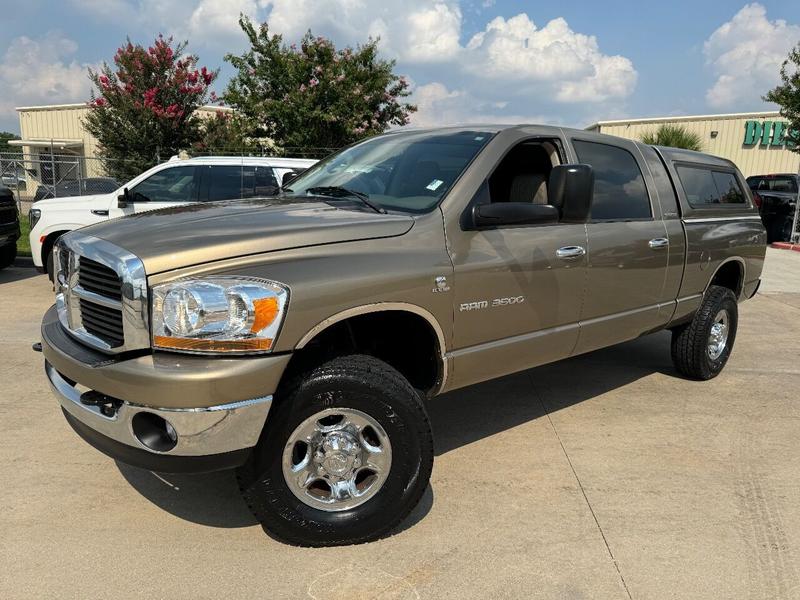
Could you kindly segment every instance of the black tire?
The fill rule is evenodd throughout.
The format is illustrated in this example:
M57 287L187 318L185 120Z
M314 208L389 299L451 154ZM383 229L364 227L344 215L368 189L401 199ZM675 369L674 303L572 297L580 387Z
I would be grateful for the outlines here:
M12 244L9 244L1 248L0 249L0 269L6 268L12 265L16 259L17 253L16 243Z
M707 380L717 376L721 372L728 360L735 341L738 322L738 306L734 293L728 288L712 285L707 291L701 305L691 322L673 330L671 347L672 359L675 366L685 376L699 380ZM712 357L709 348L712 328L717 317L723 310L728 312L728 331L725 346L719 356Z
M48 277L51 282L55 283L55 281L53 255L52 246L50 250L47 254L45 262L46 270Z
M384 536L400 523L419 502L428 484L433 465L433 437L428 417L419 394L398 371L378 359L363 355L350 355L333 359L296 378L279 391L260 440L247 463L236 472L240 490L247 504L266 532L283 541L302 546L329 546L361 543ZM391 465L386 480L373 496L358 506L335 512L318 509L299 500L289 487L284 476L282 464L284 449L292 434L300 424L322 411L331 408L350 408L365 413L378 422L388 436L391 444Z

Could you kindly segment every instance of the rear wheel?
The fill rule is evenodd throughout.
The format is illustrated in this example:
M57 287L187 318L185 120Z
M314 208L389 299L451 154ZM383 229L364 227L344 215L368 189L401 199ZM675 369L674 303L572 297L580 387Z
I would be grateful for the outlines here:
M16 258L17 252L16 243L12 243L0 248L0 269L2 269L11 266L14 262Z
M734 293L730 289L719 286L710 286L699 309L690 323L673 330L671 347L673 363L682 374L695 379L708 380L719 374L726 364L732 350L736 335L738 322L738 307Z
M419 394L400 373L384 362L369 356L353 355L334 359L301 376L280 393L260 440L247 464L237 471L240 489L251 510L267 532L289 543L310 546L325 546L360 543L377 538L389 532L417 505L428 483L433 463L433 444L431 428Z

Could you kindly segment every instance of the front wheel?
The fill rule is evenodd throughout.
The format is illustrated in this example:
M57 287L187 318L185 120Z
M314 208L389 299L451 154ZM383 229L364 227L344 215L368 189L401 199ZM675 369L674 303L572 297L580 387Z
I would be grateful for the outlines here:
M707 380L717 376L725 366L732 350L737 331L738 319L738 307L734 293L728 288L711 285L707 291L701 305L691 322L673 330L671 347L673 363L682 374L695 379Z
M378 538L399 524L418 503L428 483L433 464L433 442L430 424L419 394L400 373L386 363L369 356L353 355L333 359L300 377L280 393L260 440L249 460L238 472L239 485L244 499L265 530L276 537L293 544L308 546L327 546L360 543Z

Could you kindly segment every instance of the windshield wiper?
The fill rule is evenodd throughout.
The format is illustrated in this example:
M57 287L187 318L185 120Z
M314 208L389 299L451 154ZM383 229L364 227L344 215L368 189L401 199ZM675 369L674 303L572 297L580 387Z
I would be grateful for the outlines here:
M383 214L388 212L383 208L370 201L368 194L358 191L339 186L319 186L306 189L307 193L329 196L336 198L341 198L352 197L361 200L367 206L377 212Z

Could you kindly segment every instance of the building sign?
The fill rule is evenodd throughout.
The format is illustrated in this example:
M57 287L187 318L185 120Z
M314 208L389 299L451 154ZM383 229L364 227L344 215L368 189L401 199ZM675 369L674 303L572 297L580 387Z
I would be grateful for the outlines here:
M790 130L790 123L782 121L765 121L761 122L753 120L748 120L745 124L745 131L743 143L744 146L754 146L758 144L763 147L771 146L776 147L794 148L800 139L800 133L796 130Z

